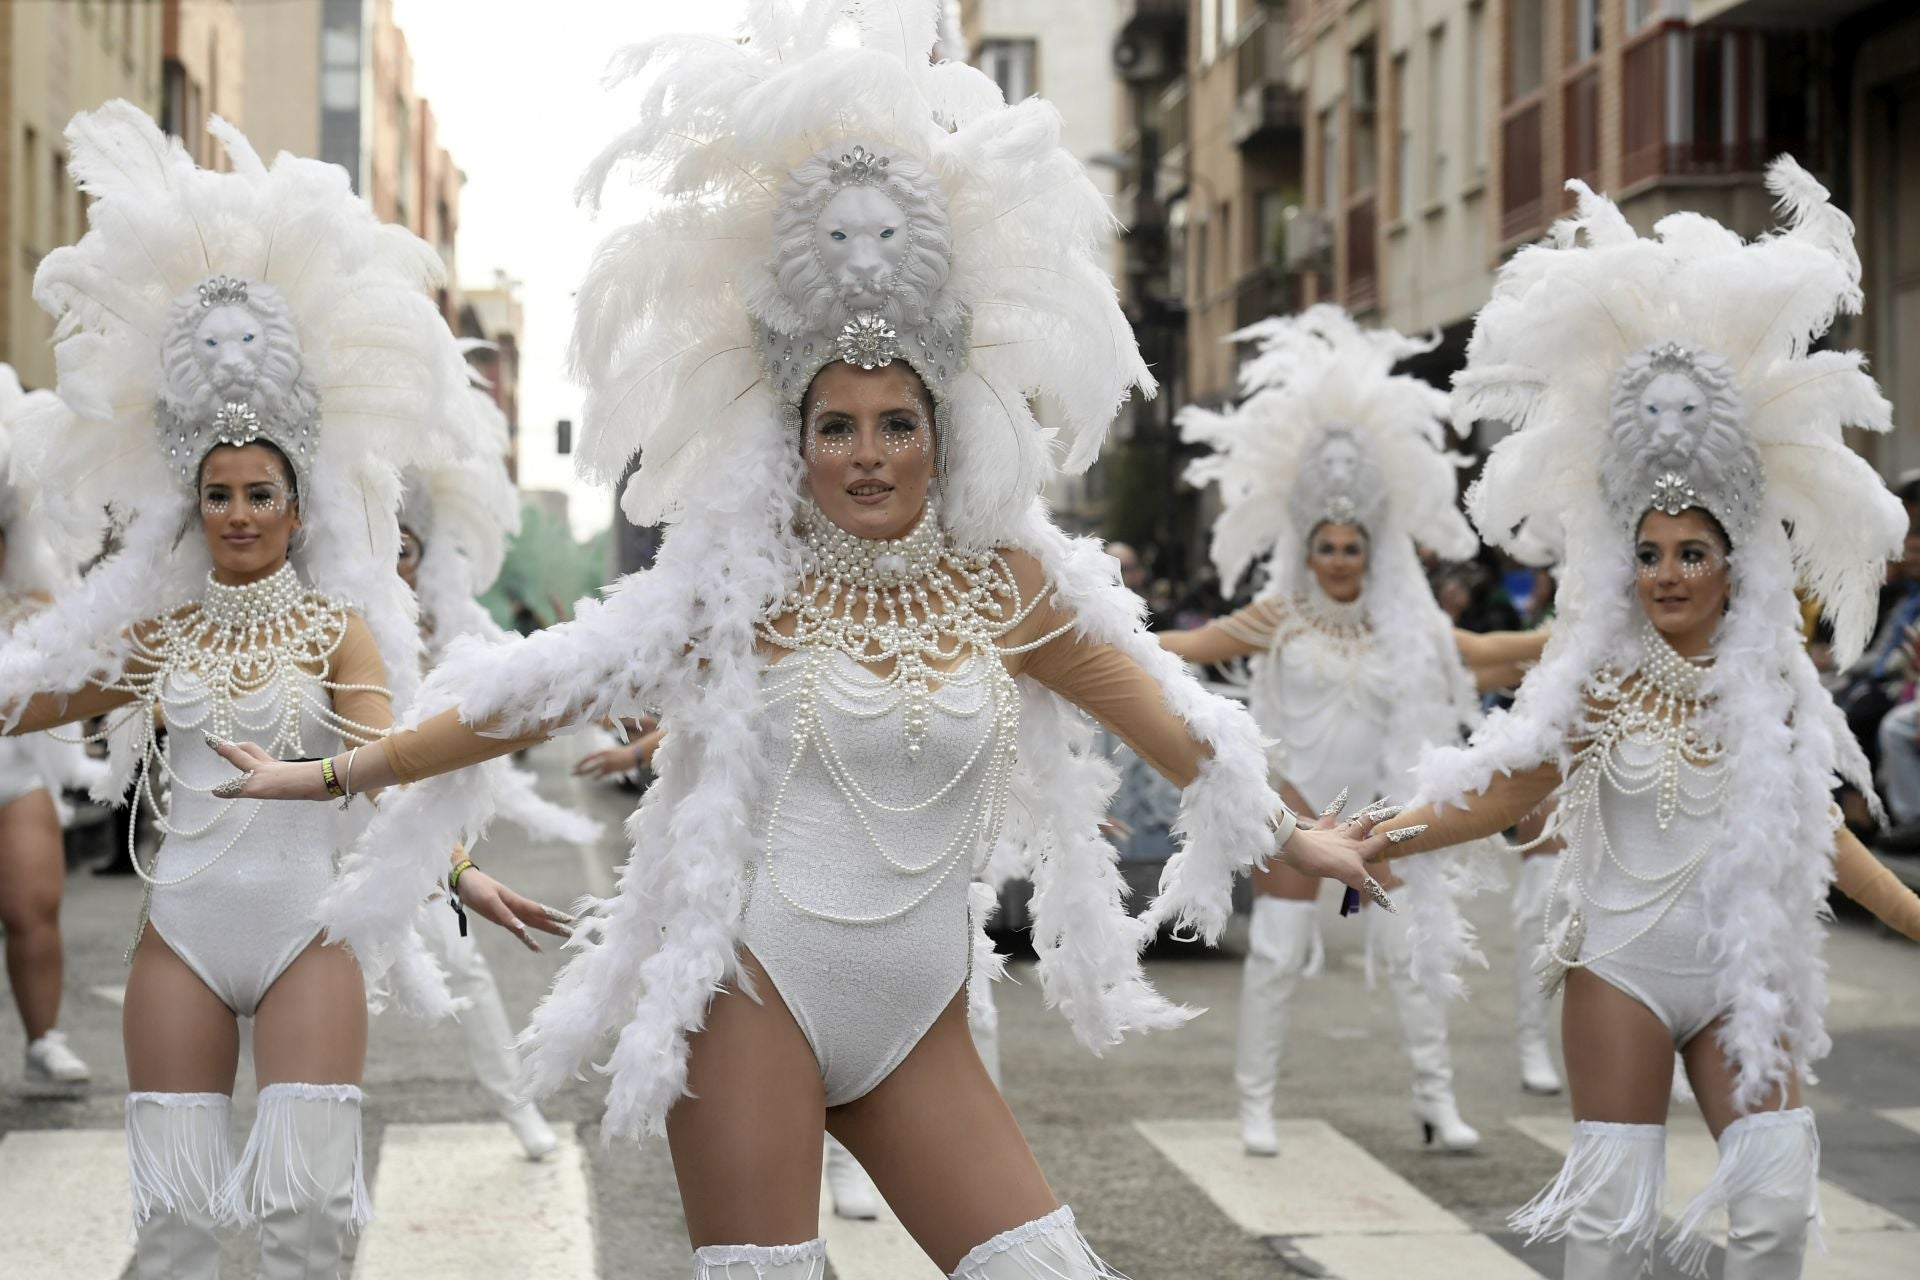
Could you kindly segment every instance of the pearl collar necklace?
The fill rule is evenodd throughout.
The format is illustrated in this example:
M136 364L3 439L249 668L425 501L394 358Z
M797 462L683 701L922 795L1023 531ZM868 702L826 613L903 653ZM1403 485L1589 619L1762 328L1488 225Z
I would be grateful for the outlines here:
M293 611L307 593L290 563L285 561L273 574L253 582L235 585L221 583L209 572L200 607L207 618L218 625L238 631L250 631L280 621Z
M802 535L807 549L808 571L868 588L897 588L926 578L935 571L948 549L934 505L929 501L913 529L900 539L867 539L843 530L810 501L802 514Z

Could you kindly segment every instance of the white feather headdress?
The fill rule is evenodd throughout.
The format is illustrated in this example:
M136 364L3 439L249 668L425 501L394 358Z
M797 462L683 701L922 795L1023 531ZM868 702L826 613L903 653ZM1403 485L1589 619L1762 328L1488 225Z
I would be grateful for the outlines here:
M12 366L0 362L0 533L5 535L4 567L0 567L0 592L51 594L71 580L72 559L57 552L45 523L38 487L24 468L15 464L13 440L16 429L27 429L32 418L49 414L57 420L63 411L57 397L48 391L24 392Z
M505 466L510 434L504 413L483 386L469 387L454 407L462 443L459 451L433 463L409 467L404 476L400 523L419 539L424 549L416 579L421 615L430 627L429 647L436 652L457 636L491 631L490 618L474 597L486 591L497 578L506 554L508 540L520 531L520 496Z
M1479 545L1456 502L1456 471L1466 460L1446 450L1446 393L1412 376L1391 373L1398 361L1432 349L1433 343L1385 329L1362 329L1336 304L1319 304L1296 316L1268 318L1229 336L1258 344L1239 372L1243 401L1223 411L1187 406L1177 417L1183 438L1213 450L1190 465L1186 479L1195 486L1217 485L1224 510L1212 529L1212 557L1228 591L1255 562L1278 561L1273 577L1289 582L1310 529L1329 518L1365 526L1376 544L1391 534L1404 535L1450 559L1467 559Z
M179 482L208 410L225 409L207 388L183 394L176 341L203 285L211 302L231 303L236 281L274 302L275 392L252 406L261 420L292 424L291 432L261 431L289 450L306 488L300 495L303 531L293 559L308 583L361 611L375 634L397 694L416 684L418 643L411 598L394 574L399 466L449 450L442 407L465 390L465 364L426 290L442 273L437 254L404 229L381 224L338 167L282 154L269 169L237 131L216 116L208 127L228 151L232 173L201 169L140 110L118 100L73 119L67 130L73 176L88 195L90 229L77 244L50 252L36 273L35 299L54 316L59 395L69 413L16 441L23 463L41 484L50 514L76 539L95 538L108 508L126 525L121 549L29 625L0 662L0 704L42 689L68 689L115 670L116 641L135 621L197 597L210 560L199 539L186 536L191 485Z
M1887 430L1891 413L1857 353L1812 350L1840 312L1858 311L1862 300L1851 224L1801 166L1783 155L1767 172L1787 225L1750 243L1698 213L1672 214L1640 238L1611 202L1574 181L1580 206L1543 244L1521 250L1503 269L1469 346L1468 366L1456 379L1456 419L1503 418L1518 429L1495 447L1468 503L1484 537L1500 545L1556 545L1564 554L1553 637L1510 711L1494 713L1466 749L1435 752L1420 769L1424 797L1449 804L1487 786L1494 776L1556 760L1565 770L1589 680L1605 664L1632 671L1643 658L1632 555L1637 522L1649 508L1704 507L1732 534L1729 602L1702 685L1706 730L1724 746L1728 785L1701 883L1709 927L1701 946L1727 1017L1719 1038L1737 1065L1735 1105L1751 1107L1831 1047L1821 1021L1827 995L1821 926L1834 849L1831 790L1840 777L1872 799L1874 782L1860 748L1814 669L1801 636L1796 586L1811 590L1834 625L1838 654L1857 655L1872 624L1876 591L1907 527L1903 509L1871 467L1842 441L1842 427Z

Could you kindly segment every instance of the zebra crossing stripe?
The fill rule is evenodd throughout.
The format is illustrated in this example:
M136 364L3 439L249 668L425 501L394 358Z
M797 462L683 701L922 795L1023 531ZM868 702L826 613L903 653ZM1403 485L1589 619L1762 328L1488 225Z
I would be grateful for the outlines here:
M355 1280L472 1280L476 1276L536 1276L589 1280L598 1275L586 1157L571 1129L559 1129L560 1147L540 1163L528 1161L504 1123L390 1124L385 1127L371 1184L376 1218L359 1246Z
M126 1146L123 1131L117 1130L14 1131L0 1138L0 1275L10 1280L118 1280L132 1259Z
M1824 1250L1809 1249L1804 1272L1805 1280L1875 1280L1909 1271L1920 1250L1920 1235L1908 1221L1827 1181L1819 1182ZM1668 1121L1666 1215L1673 1219L1711 1178L1718 1163L1718 1146L1697 1116ZM1570 1140L1570 1123L1563 1119L1532 1116L1510 1118L1514 1127L1545 1146L1564 1155ZM1709 1223L1713 1240L1724 1245L1724 1221Z
M833 1213L831 1196L823 1176L818 1230L827 1243L828 1259L837 1280L944 1280L944 1273L931 1262L879 1196L879 1217L871 1221L848 1220Z
M1257 1237L1285 1237L1292 1248L1342 1280L1395 1280L1415 1274L1426 1280L1539 1280L1536 1272L1430 1199L1329 1124L1316 1120L1285 1120L1278 1123L1281 1155L1276 1159L1251 1158L1243 1153L1232 1121L1138 1121L1135 1127L1242 1230Z
M1920 1107L1906 1108L1885 1109L1878 1112L1882 1117L1915 1133L1920 1133Z

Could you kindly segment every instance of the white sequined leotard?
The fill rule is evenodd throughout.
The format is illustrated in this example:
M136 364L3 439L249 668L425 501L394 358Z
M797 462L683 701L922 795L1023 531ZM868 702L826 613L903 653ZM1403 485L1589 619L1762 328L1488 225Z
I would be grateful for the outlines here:
M944 678L927 703L918 752L906 751L910 705L897 689L838 651L807 649L765 668L762 684L770 714L770 759L785 767L757 815L763 843L743 923L743 941L769 975L816 1053L829 1106L852 1102L886 1079L965 984L971 940L967 893L976 865L1001 828L1017 723L1017 692L998 655L975 655Z

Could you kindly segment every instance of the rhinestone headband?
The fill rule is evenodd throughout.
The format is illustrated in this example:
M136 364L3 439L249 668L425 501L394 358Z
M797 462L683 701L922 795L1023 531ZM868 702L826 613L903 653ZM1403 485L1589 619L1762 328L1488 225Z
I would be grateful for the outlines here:
M885 157L869 152L863 145L855 145L850 152L844 153L837 159L828 162L828 168L834 182L840 186L867 185L885 178L890 161Z
M200 307L207 309L222 305L246 305L248 301L248 287L245 281L224 275L216 275L203 282L197 287Z

